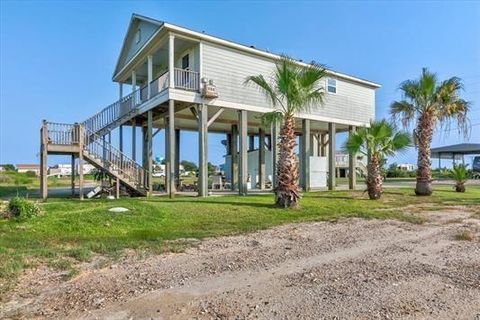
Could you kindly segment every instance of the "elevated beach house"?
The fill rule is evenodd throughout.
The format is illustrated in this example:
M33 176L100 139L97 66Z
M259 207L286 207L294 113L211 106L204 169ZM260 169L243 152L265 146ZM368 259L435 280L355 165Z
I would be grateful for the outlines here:
M165 130L166 160L166 192L173 196L179 187L179 158L180 130L198 131L198 141L185 141L190 144L197 143L199 167L197 189L199 197L208 195L207 140L209 132L225 133L226 146L224 183L217 179L220 184L245 195L251 189L266 189L274 185L278 127L264 128L258 117L273 108L258 88L243 84L247 76L262 74L269 78L278 55L161 21L134 14L131 19L112 78L119 86L119 97L116 101L84 121L73 124L55 123L44 121L41 128L41 187L43 199L47 197L47 154L71 155L72 161L79 161L79 177L80 197L83 198L83 163L87 162L104 171L116 184L118 193L121 189L135 195L150 195L153 191L152 176L153 136L161 130ZM326 99L323 105L312 108L310 112L297 114L296 128L300 143L299 150L301 185L306 190L328 185L331 190L335 187L335 133L355 130L359 126L366 126L374 118L375 90L381 86L373 82L330 70L324 84ZM112 145L111 136L114 131L119 137L119 145ZM350 157L350 172L355 172L355 157ZM355 175L350 173L350 188L355 186ZM142 144L141 154L136 154L136 145ZM128 151L124 144L126 138L130 140Z

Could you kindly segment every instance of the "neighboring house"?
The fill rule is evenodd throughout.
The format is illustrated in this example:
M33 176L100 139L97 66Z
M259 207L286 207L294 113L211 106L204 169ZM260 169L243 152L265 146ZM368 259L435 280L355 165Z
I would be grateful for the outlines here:
M17 164L16 167L17 168L17 172L21 173L30 172L35 172L36 176L40 174L40 166L36 164Z
M262 114L273 110L272 105L255 86L245 85L245 77L261 74L268 78L274 70L278 55L161 21L133 14L111 79L119 84L119 97L117 101L76 125L44 122L41 159L45 164L47 154L71 154L104 169L130 192L142 195L152 192L153 156L158 151L152 141L153 136L163 129L166 133L167 191L173 195L180 180L179 160L180 144L185 142L190 147L198 148L199 175L198 190L200 196L208 195L208 132L226 134L227 155L231 155L231 165L223 170L229 171L231 186L242 194L247 192L247 179L253 175L258 178L258 188L266 189L266 168L271 168L271 172L275 172L278 128L263 128L259 119ZM322 143L322 156L328 148L330 155L322 165L328 173L330 190L335 187L335 137L337 133L353 130L358 126L368 126L375 115L375 91L380 85L364 79L328 69L328 75L321 85L325 93L325 103L298 114L295 128L300 138L300 170L303 189L310 189L310 157L315 155L314 145ZM258 165L255 172L248 172L247 145L249 140L263 141L258 149ZM181 141L180 130L196 130L199 135L199 140ZM115 129L120 137L118 146L113 146L109 143L111 134ZM126 150L122 143L127 138L133 142L131 150ZM132 137L124 137L123 127L131 127ZM142 153L137 155L136 144L142 144ZM46 184L42 183L42 197L46 197ZM317 59L328 64L319 51ZM307 66L302 61L296 61L299 66Z

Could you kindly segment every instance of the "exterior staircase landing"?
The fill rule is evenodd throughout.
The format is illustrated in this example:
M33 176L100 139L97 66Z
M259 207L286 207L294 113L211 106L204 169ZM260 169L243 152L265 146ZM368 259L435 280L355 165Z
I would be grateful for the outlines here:
M73 124L51 123L44 121L41 130L41 193L44 200L47 196L47 185L46 181L47 173L47 154L72 155L78 157L80 162L78 172L80 179L80 198L83 199L83 162L86 161L113 179L117 184L117 197L121 185L132 195L141 196L147 195L148 185L148 175L145 169L109 143L104 139L95 133L86 128L84 124Z

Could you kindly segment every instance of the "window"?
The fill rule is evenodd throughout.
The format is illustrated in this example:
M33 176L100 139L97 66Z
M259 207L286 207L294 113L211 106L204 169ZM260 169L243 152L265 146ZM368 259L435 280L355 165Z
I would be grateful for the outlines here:
M141 41L141 29L138 29L136 34L135 36L135 40L137 44Z
M189 69L189 54L185 54L187 55L183 56L182 61L182 69L187 70L185 69Z
M337 91L337 85L336 80L331 78L327 78L327 92L330 93L336 93Z

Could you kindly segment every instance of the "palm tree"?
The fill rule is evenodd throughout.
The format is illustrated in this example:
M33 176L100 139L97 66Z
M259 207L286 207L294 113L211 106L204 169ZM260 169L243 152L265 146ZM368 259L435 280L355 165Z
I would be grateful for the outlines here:
M282 123L279 138L279 153L276 176L276 184L274 188L276 205L285 208L298 206L300 196L298 182L298 173L296 157L294 151L296 144L294 115L299 112L305 111L312 107L323 104L324 90L319 81L327 75L324 67L313 62L307 66L303 66L284 55L276 61L276 66L272 75L268 80L262 75L250 76L245 80L245 84L252 83L264 92L273 105L274 111L266 114L261 118L265 126L277 123Z
M394 155L395 153L404 149L411 145L411 139L409 134L405 132L397 131L385 120L372 122L369 128L365 127L359 129L349 137L345 143L344 148L351 154L363 153L368 157L367 189L368 194L370 199L375 200L381 198L382 188L382 182L381 167L386 157Z
M418 149L416 183L415 193L418 195L432 195L431 180L431 152L430 148L434 131L437 125L448 128L453 120L457 121L458 132L466 135L468 132L468 121L467 114L469 110L470 104L466 101L460 98L459 94L463 87L461 79L457 77L453 77L444 81L438 81L436 74L429 72L425 67L419 79L413 80L408 80L401 83L400 88L403 93L403 100L393 102L391 106L391 113L395 121L400 118L405 128L409 127L415 122L414 141Z
M466 191L465 184L467 182L468 174L467 169L467 165L459 164L461 165L454 165L450 172L450 176L455 180L455 188L456 192L462 192L462 193Z

